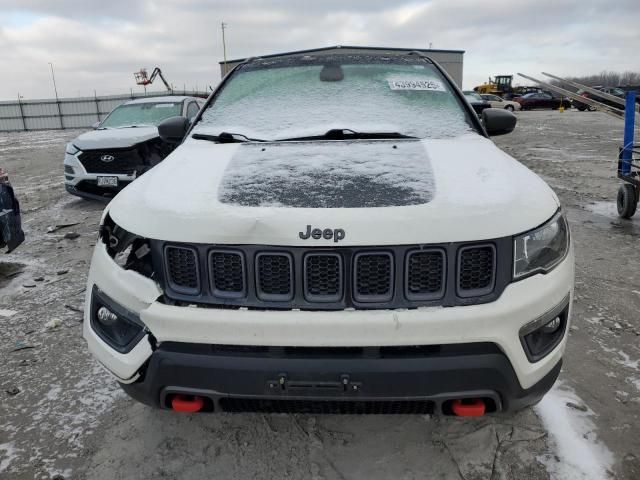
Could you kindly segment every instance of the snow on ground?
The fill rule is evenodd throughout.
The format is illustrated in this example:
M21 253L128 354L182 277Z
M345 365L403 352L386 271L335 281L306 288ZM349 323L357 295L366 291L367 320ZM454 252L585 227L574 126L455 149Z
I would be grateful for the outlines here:
M553 388L534 409L537 414L541 419L550 436L550 441L555 450L555 455L547 454L542 456L537 459L546 466L552 478L559 480L598 480L605 479L611 476L610 471L613 461L613 455L605 445L596 438L595 426L590 417L594 417L594 412L587 407L574 391L561 382L557 382Z
M14 442L8 442L6 443L0 444L0 473L6 471L9 466L18 456L18 449L14 446Z

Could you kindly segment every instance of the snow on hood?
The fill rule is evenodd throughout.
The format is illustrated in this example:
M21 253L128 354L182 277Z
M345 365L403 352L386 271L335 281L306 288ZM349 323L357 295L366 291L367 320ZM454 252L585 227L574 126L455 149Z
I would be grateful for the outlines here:
M419 141L401 141L397 142L375 141L329 142L307 142L277 143L265 145L255 144L244 144L239 147L225 171L219 190L220 202L244 206L273 206L307 208L361 208L412 205L427 203L431 200L434 188L432 171L425 150Z
M346 230L340 245L391 245L483 240L518 234L538 226L550 218L559 207L556 195L539 177L495 146L490 140L474 133L452 139L333 142L298 142L280 149L278 143L252 144L219 144L190 138L160 164L124 189L109 205L110 216L123 228L146 237L165 240L206 243L324 246L336 246L331 239L303 240L298 236L308 226ZM373 195L355 186L359 179L378 188ZM358 198L347 201L336 197L348 190ZM383 197L385 187L391 194ZM300 164L294 163L299 152ZM264 166L258 164L262 157L265 161ZM401 163L404 154L408 163Z
M127 148L154 138L158 136L157 126L145 126L143 127L135 127L113 128L89 131L80 135L70 143L73 144L81 150L108 149L113 148Z

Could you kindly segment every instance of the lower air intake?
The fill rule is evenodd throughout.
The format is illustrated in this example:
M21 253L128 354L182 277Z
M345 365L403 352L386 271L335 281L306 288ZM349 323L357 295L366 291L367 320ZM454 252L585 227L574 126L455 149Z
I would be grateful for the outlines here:
M433 414L435 404L431 401L355 401L331 400L300 400L266 399L227 397L220 399L220 407L225 412L249 412L272 413L296 413L319 414Z

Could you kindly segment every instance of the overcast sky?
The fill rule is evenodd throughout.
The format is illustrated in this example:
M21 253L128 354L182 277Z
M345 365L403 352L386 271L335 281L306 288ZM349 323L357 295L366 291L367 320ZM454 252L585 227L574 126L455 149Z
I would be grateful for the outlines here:
M53 63L60 97L99 94L114 94L142 88L135 85L132 73L142 67L160 66L168 80L178 88L215 85L220 78L218 62L223 58L220 23L225 20L228 59L339 44L421 48L464 49L464 88L471 88L491 75L521 72L536 76L543 70L565 76L596 73L602 70L640 71L640 0L432 0L428 1L336 0L289 1L257 0L0 0L0 99L15 99L19 92L25 99L53 97L53 89L48 61Z

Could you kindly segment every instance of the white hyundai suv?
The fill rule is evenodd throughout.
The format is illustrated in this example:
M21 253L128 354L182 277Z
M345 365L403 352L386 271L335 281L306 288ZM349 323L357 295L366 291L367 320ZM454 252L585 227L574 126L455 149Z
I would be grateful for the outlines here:
M186 96L161 96L140 98L123 103L110 112L106 118L93 126L94 130L83 133L67 144L64 159L65 189L70 193L77 196L95 200L108 201L127 185L163 160L175 148L175 144L165 143L158 135L157 125L165 119L176 116L184 116L192 120L196 115L204 103L203 99Z
M133 398L152 406L186 412L440 413L464 416L515 410L537 402L549 390L559 374L568 331L574 280L574 261L568 226L556 195L544 181L494 145L487 135L507 133L515 128L515 117L505 110L485 109L482 124L455 84L437 64L421 54L299 55L247 61L234 69L215 90L193 123L182 117L170 118L158 126L163 139L182 144L162 163L118 194L104 212L88 280L83 334L91 352Z

